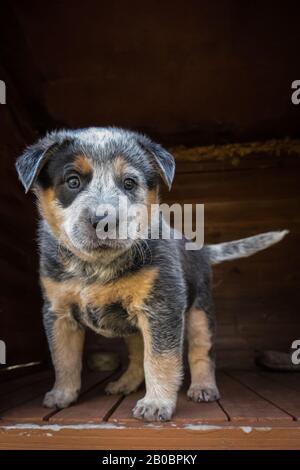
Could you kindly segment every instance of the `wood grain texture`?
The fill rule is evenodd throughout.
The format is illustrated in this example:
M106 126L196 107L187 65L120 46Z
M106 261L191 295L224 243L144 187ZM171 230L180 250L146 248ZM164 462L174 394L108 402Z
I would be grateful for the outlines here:
M0 417L1 419L5 416L6 412L10 414L10 410L17 406L25 404L33 399L40 397L49 390L52 384L53 380L49 377L35 383L31 383L27 384L21 388L15 390L4 396L2 396L0 406Z
M231 0L221 3L214 1L188 2L183 9L180 0L170 0L153 5L141 3L136 0L125 6L114 2L102 4L95 2L71 6L63 2L55 2L55 9L50 3L43 6L36 0L27 2L13 1L18 21L31 48L32 58L44 80L44 103L54 120L62 122L67 128L94 125L116 125L143 130L171 144L212 144L298 134L298 110L289 103L291 80L298 76L295 47L299 42L299 5L294 1L292 8L285 4L265 2L260 4L258 16L256 4L241 5L238 0ZM80 33L74 31L74 25L80 25ZM272 21L270 21L270 6L272 6Z
M283 373L285 372L271 372L273 371L264 372L260 371L260 376L264 377L271 381L275 381L281 385L289 384L288 385L288 387L298 393L300 393L300 374L298 371L297 373L291 372Z
M120 397L112 395L107 395L104 393L103 386L96 387L88 393L83 395L74 406L62 410L49 418L49 423L54 424L67 424L71 423L73 424L80 423L84 424L89 423L101 423L109 412L119 401Z
M34 384L49 378L49 370L45 370L41 372L30 373L21 377L10 380L4 381L0 386L0 397L6 396L15 391L21 389L25 386L29 384Z
M218 384L221 396L220 403L229 416L230 418L230 422L248 422L251 426L251 423L268 422L272 423L280 422L291 423L293 418L284 411L276 406L276 402L272 403L256 394L256 388L250 390L234 380L224 373L219 373Z
M161 450L183 450L193 449L197 450L212 449L220 450L239 449L254 449L277 450L281 449L300 450L300 427L255 428L247 427L217 427L213 426L209 429L205 428L201 430L194 429L150 428L120 429L116 428L92 429L63 429L59 430L47 429L10 429L0 428L0 449L73 449L114 450L119 449L133 450L138 449Z
M50 389L53 384L53 377L45 382L33 382L30 389L31 395L28 392L26 401L24 401L24 387L18 389L14 391L15 395L22 397L20 404L16 399L12 404L11 398L5 403L10 406L5 409L0 416L1 422L35 423L39 424L45 422L54 421L56 416L59 423L61 416L68 416L69 410L74 414L76 419L77 405L80 410L80 404L82 400L89 403L89 391L104 381L108 377L112 374L108 373L89 373L83 377L82 389L78 400L78 404L75 404L66 410L48 409L43 406L43 402L44 394ZM97 408L93 407L95 413Z
M243 371L219 373L217 378L221 394L220 403L194 403L187 401L184 391L180 393L176 412L172 421L167 423L145 423L132 419L131 410L138 398L143 397L143 390L124 398L117 396L104 396L103 389L107 380L107 375L89 374L84 381L83 392L77 404L61 411L44 410L41 406L40 397L25 402L19 402L15 398L9 403L11 407L3 414L0 423L0 449L143 449L300 449L300 422L290 415L298 416L300 407L297 374L270 374L258 370L254 373ZM40 392L39 382L31 379L33 393ZM14 394L24 398L23 388L17 388ZM284 385L280 382L282 375L286 377ZM16 380L16 385L21 382Z
M267 374L262 375L256 372L235 372L229 373L242 384L245 385L258 394L270 403L275 404L279 408L290 414L291 417L295 420L300 420L300 402L298 394L289 385L288 378L282 383L276 382L268 378Z

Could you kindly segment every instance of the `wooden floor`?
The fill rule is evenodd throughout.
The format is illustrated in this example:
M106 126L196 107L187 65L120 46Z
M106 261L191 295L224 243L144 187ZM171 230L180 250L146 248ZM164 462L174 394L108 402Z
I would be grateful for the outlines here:
M84 378L82 391L79 401L68 409L60 410L47 410L41 406L43 394L50 388L53 379L50 372L44 371L1 384L0 392L0 448L75 448L110 449L142 448L146 449L221 448L287 448L300 449L300 373L274 373L255 370L253 371L226 371L218 373L218 383L222 398L216 403L194 403L187 400L184 389L180 394L176 413L172 422L163 424L144 424L132 418L131 411L137 399L143 396L143 390L127 397L105 395L103 390L106 384L111 378L108 374L90 373Z

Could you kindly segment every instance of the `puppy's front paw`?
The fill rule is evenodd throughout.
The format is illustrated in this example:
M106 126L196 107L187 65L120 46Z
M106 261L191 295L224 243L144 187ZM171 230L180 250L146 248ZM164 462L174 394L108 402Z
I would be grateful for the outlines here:
M137 402L136 406L133 410L133 416L138 419L143 419L148 422L153 421L170 421L175 408L175 403L168 401L147 398L145 397Z
M189 389L187 393L188 398L196 402L212 402L218 400L220 397L220 395L217 387L205 387L200 384L192 384Z
M69 406L69 405L77 400L79 392L77 391L70 390L58 389L53 388L52 390L47 393L46 394L44 398L43 405L48 408L52 408L56 407L61 408L65 408Z

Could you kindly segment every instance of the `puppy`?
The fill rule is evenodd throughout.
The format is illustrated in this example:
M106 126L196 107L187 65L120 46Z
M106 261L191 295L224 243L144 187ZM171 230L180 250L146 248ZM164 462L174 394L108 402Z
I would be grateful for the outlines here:
M175 409L177 394L182 378L182 350L185 331L188 339L188 357L191 374L191 382L187 397L197 402L218 400L219 394L215 379L214 332L215 323L211 290L211 264L250 255L281 240L287 231L271 232L234 242L205 246L199 251L186 251L184 239L142 239L137 229L135 237L108 239L97 236L97 227L106 217L97 215L98 204L107 203L116 208L117 219L120 199L125 200L129 207L133 204L142 204L148 208L157 202L161 181L171 188L175 170L174 158L162 147L141 134L116 128L91 128L81 130L52 132L25 150L15 166L26 191L33 189L37 197L41 218L39 227L40 277L44 299L43 318L56 375L54 387L45 396L44 403L46 407L66 407L77 399L81 385L82 352L86 327L106 337L125 337L129 353L129 367L117 381L109 383L106 390L113 394L127 394L136 390L145 378L146 394L134 407L133 416L147 421L170 420Z

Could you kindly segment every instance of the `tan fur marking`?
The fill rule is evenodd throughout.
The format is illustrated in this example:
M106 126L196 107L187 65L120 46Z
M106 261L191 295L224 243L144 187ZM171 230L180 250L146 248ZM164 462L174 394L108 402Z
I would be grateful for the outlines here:
M207 316L203 310L192 309L188 314L187 325L187 331L189 347L188 356L191 374L192 384L196 383L206 387L211 387L215 385L214 370L209 354L212 344L211 332L210 331Z
M126 163L126 162L123 156L119 155L113 160L113 166L115 174L120 177L121 176L123 175L124 170Z
M158 273L158 269L154 268L144 268L136 273L123 277L115 281L102 285L96 283L85 288L82 292L83 303L99 306L104 306L116 302L121 302L124 308L128 309L129 313L135 313L140 309L151 290Z
M51 302L54 310L59 313L66 313L70 304L76 303L83 309L88 305L92 305L100 307L117 302L121 302L124 307L134 314L140 309L152 288L158 272L156 268L146 268L138 272L121 278L115 281L105 284L96 283L89 286L83 287L79 281L73 279L61 282L56 282L49 278L45 277L41 278L41 282L46 292L48 298Z
M45 406L51 407L55 406L64 407L76 400L81 386L82 354L85 334L83 329L76 323L70 315L70 304L80 301L79 294L78 284L71 280L63 282L56 282L43 276L41 283L45 291L47 297L51 304L51 308L56 317L54 317L53 327L51 331L51 353L55 371L55 383L53 388L50 392L46 394L44 401Z
M144 346L143 341L141 334L134 334L136 335L131 335L125 338L125 341L127 345L129 356L129 368L131 367L135 367L135 365L140 366L138 365L143 364Z
M52 230L55 235L59 238L61 237L61 225L63 221L62 210L57 201L56 200L54 190L53 188L49 188L46 190L39 189L37 192L38 202L38 206L41 214L43 218L45 218Z
M41 283L46 293L47 297L51 304L53 311L58 314L65 315L69 315L69 306L75 303L81 306L81 301L80 296L81 286L79 282L75 280L71 279L66 281L58 282L46 277L41 277Z
M84 330L78 326L75 322L68 318L64 317L58 317L53 326L53 361L55 365L56 373L56 386L66 386L66 381L74 383L78 383L81 370L81 360L84 336ZM75 374L74 378L71 377Z
M59 204L55 197L55 193L53 187L46 190L38 189L37 188L36 193L38 200L38 207L42 217L46 220L59 242L61 242L72 252L78 257L87 261L92 261L94 258L93 254L85 254L75 248L70 242L66 234L62 229L62 225L64 221L64 213L63 209Z
M75 158L74 163L74 169L78 171L80 173L84 175L87 175L91 173L92 171L92 165L89 159L84 155L79 155Z
M106 388L107 393L116 394L121 393L128 394L136 390L143 381L144 379L144 370L143 363L144 351L143 339L140 333L135 335L131 335L125 338L125 341L127 345L129 357L129 362L127 370L124 373L117 381L110 382Z
M125 374L121 377L124 381L126 373L126 379L130 384L131 380L136 381L137 376L143 380L143 366L144 348L143 339L140 333L128 336L125 340L128 349L128 353L129 363L128 368L125 373Z
M68 406L77 399L81 386L82 354L85 334L83 329L79 328L70 318L60 316L54 322L52 332L51 351L52 359L55 370L55 384L51 391L46 394L44 400L44 405L51 408L57 406L61 408Z

